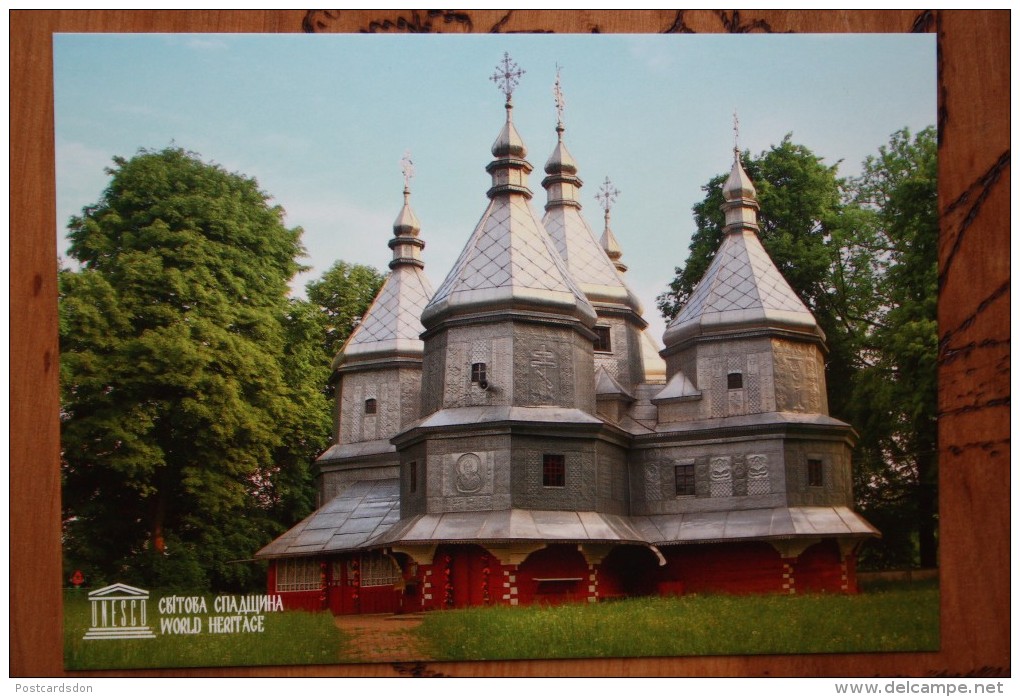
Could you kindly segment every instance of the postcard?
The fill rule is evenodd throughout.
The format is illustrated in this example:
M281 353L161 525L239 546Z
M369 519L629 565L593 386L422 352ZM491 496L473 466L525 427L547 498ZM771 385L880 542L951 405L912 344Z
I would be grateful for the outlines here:
M936 441L936 62L934 35L402 35L58 34L53 36L60 306L65 668L92 669L698 655L931 651L939 649Z

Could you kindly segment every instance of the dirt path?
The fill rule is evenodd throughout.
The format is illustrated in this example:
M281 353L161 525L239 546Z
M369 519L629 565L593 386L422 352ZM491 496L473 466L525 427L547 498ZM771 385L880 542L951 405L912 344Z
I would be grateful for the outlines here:
M377 615L340 615L335 618L336 626L352 637L350 649L344 652L341 658L346 661L359 662L393 663L420 662L430 660L411 631L422 623L422 617L418 614L395 615L391 614L379 614Z

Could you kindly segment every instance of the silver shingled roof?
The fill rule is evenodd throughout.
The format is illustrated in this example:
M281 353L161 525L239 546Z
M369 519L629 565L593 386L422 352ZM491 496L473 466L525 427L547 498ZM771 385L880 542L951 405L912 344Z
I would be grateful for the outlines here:
M776 267L757 237L757 205L755 189L735 153L730 175L723 187L727 220L724 239L705 274L678 315L667 327L663 340L668 347L699 335L746 329L775 328L813 334L824 340L824 334L811 313Z
M254 555L259 559L312 555L383 547L400 544L418 544L531 541L593 543L608 542L663 545L823 536L850 537L877 536L879 532L848 507L786 507L665 515L623 516L591 512L512 509L489 511L423 514L401 519L399 515L399 484L398 480L358 481Z
M341 352L346 360L385 353L414 354L420 355L423 351L423 342L418 338L424 330L420 317L431 296L432 291L430 283L422 270L414 266L406 265L394 268L360 323L352 333Z
M653 402L672 400L694 399L700 397L702 393L696 389L690 379L679 370L677 371L662 390L653 398Z
M781 507L774 508L648 516L633 516L630 520L646 542L656 545L735 541L753 539L784 539L819 536L854 537L877 536L877 530L847 507Z
M268 545L257 552L255 556L262 559L290 556L308 556L336 551L347 551L373 545L375 539L399 520L399 480L356 481L320 508Z
M777 269L754 232L747 229L728 233L706 273L679 314L669 325L664 335L664 342L669 346L684 339L702 334L746 328L766 327L791 329L824 337L813 316Z
M445 427L460 425L493 423L500 422L596 425L601 424L601 420L579 409L560 407L518 407L506 405L459 407L443 409L429 415L410 426L406 430L418 427L422 428Z
M409 180L413 173L413 166L409 154L405 154L403 165L405 185L403 206L393 225L394 236L389 243L394 252L394 259L390 265L392 270L370 306L338 355L334 365L387 355L420 356L423 352L423 342L418 338L424 330L420 318L433 293L431 285L423 270L423 264L418 256L424 244L418 241L420 223L410 204Z
M594 324L596 313L567 270L566 266L524 194L501 192L495 194L452 269L422 314L423 325L429 326L450 314L509 309L545 310L577 317L590 326ZM493 149L513 146L514 140L502 144L502 132ZM499 176L504 160L495 160L494 182Z

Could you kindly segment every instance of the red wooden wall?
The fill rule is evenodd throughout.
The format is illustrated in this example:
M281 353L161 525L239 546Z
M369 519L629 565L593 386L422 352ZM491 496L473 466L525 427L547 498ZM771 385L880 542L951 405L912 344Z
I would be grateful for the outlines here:
M843 558L835 540L826 540L805 549L796 560L783 559L772 545L762 542L665 546L659 549L668 564L662 566L653 551L638 545L622 545L614 549L592 570L576 544L553 544L532 553L518 566L504 565L482 546L473 544L439 545L431 564L416 565L407 555L396 555L403 572L403 584L362 587L356 570L347 563L360 555L348 555L323 563L323 588L279 593L286 609L321 610L327 608L334 614L394 613L507 604L554 604L650 595L679 595L689 593L766 593L857 592L854 557ZM275 594L276 566L269 564L268 591Z

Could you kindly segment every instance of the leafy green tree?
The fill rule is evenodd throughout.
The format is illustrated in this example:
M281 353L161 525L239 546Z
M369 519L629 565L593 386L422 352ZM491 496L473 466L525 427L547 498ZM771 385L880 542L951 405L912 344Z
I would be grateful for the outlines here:
M885 522L884 534L913 536L921 567L937 566L937 321L936 317L938 213L937 204L937 145L935 128L929 127L912 136L908 129L899 130L879 152L865 161L862 175L852 183L857 202L876 213L878 224L874 259L881 279L876 288L883 313L865 338L867 362L855 384L852 417L862 428L862 440L858 449L857 488L864 509L877 521ZM874 553L876 563L890 565L901 563L902 559L888 559L889 544Z
M323 349L330 362L364 315L385 279L374 267L337 261L317 280L309 282L306 286L306 294L309 302L319 309L324 318L324 330Z
M327 370L336 355L360 321L384 282L386 277L370 266L337 261L318 279L310 282L305 286L308 303L317 310L321 328L320 337L322 364ZM333 395L333 386L329 385L325 392L330 399Z
M284 227L281 211L251 178L228 172L176 147L156 152L143 150L131 159L115 158L109 185L98 202L70 221L70 256L80 262L80 269L61 271L62 432L66 561L97 581L117 579L160 587L250 588L260 571L253 565L233 562L246 559L276 531L272 518L298 516L311 503L307 460L326 443L329 431L321 415L328 412L314 381L311 321L287 300L288 282L299 267L301 229Z

